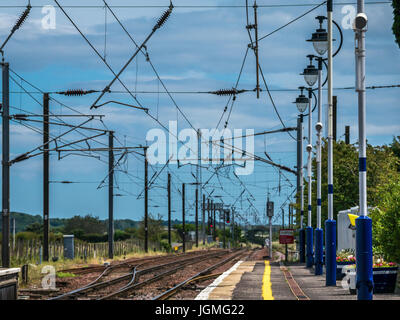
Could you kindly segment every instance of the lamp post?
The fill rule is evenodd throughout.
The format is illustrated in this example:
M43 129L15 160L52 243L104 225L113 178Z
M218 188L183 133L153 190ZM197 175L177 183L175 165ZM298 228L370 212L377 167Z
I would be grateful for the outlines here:
M301 198L300 201L301 205L300 228L299 234L300 246L300 262L305 262L305 231L303 227L304 219L304 197L303 166L303 119L304 115L303 114L307 107L309 103L308 99L303 93L304 87L300 87L301 93L294 102L296 105L300 113L298 125L298 168L300 187Z
M321 56L327 52L327 58L321 60L323 61L328 60L328 74L327 78L328 82L328 218L325 222L325 244L326 252L325 256L326 274L326 286L336 286L336 222L333 215L333 76L333 57L337 55L341 48L343 43L343 35L339 26L332 18L333 4L333 0L327 0L327 17L319 16L315 18L319 20L320 26L308 41L312 41L315 51ZM340 43L338 48L334 54L332 54L332 44L334 40L332 37L332 26L334 23L340 34ZM328 32L322 27L322 23L326 18L328 22Z
M323 231L321 228L321 134L323 125L322 124L322 83L322 68L323 58L312 55L308 55L307 57L310 61L310 63L301 75L303 75L306 82L311 87L318 81L318 95L317 99L318 109L318 121L316 125L317 137L316 147L317 177L317 227L315 230L315 275L321 275L323 272ZM318 62L318 69L313 65L312 61L315 57ZM320 52L322 52L322 46L317 46ZM322 23L323 17L320 17L320 23ZM320 28L320 33L322 33L324 29ZM317 37L315 35L314 38L322 38L322 36ZM309 124L309 129L311 128L311 124ZM309 91L316 89L309 89Z
M299 252L299 259L301 263L305 263L305 230L303 229L304 211L304 201L303 178L303 151L302 153L303 147L303 115L304 114L300 113L297 124L297 175L298 173L297 182L297 191L299 195L300 193L300 198L298 202L300 202L300 218L299 243L300 247Z
M312 109L311 105L312 101L312 89L308 87L308 98L309 102L308 104L309 108L308 123L308 143L306 148L308 155L307 166L308 188L308 215L306 231L306 250L307 248L306 257L306 267L312 267L314 258L313 247L313 239L312 216L312 174L311 170L312 158Z
M354 23L354 27L356 43L355 51L356 55L356 90L358 93L358 115L359 137L359 200L360 216L356 220L356 246L357 294L358 300L373 300L373 275L372 252L372 221L367 215L367 191L366 160L366 103L365 80L365 35L368 19L364 12L364 0L357 0L357 14Z
M315 230L315 275L323 275L323 231L321 227L321 174L322 169L321 166L321 151L322 127L323 129L322 120L322 58L318 56L318 99L318 121L316 125L317 137L316 147L317 151L316 157L317 167L317 227Z

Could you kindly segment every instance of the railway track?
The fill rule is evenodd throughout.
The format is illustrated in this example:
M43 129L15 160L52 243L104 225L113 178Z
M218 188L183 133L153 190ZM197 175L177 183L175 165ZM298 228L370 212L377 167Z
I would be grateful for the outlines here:
M185 254L183 259L177 259L177 256L169 256L173 261L161 264L144 269L138 269L145 265L154 262L155 259L146 259L145 261L135 260L135 262L130 261L130 271L120 276L117 276L109 280L105 280L106 276L108 276L115 270L121 267L120 265L114 265L103 270L103 271L95 280L84 286L79 288L49 299L50 300L75 299L88 297L90 292L96 292L95 298L99 300L113 298L125 293L162 278L179 270L190 264L217 257L226 253L226 251L210 250L212 252ZM141 277L147 274L151 276L150 277L140 283L134 283L138 277ZM151 277L152 273L169 267L173 268ZM114 289L115 286L124 282L122 286ZM128 264L124 263L124 268L126 268ZM173 266L178 264L178 267ZM106 292L101 292L102 290Z
M229 257L203 270L188 278L171 288L156 296L151 300L166 300L175 295L178 291L182 289L187 285L194 282L207 280L214 277L218 277L221 273L210 274L212 271L225 264L242 256L245 250L240 250L240 251ZM251 252L248 256L249 256L253 253Z
M150 257L140 258L134 258L128 259L122 262L117 262L108 266L100 265L91 266L66 269L61 270L58 272L72 273L76 275L80 275L97 272L102 272L109 268L113 268L114 269L127 267L131 264L136 264L149 261L148 262L161 259L167 259L173 257L179 257L183 255L183 253L178 253L171 255L159 255ZM193 255L198 253L200 251L195 251L191 252L185 254L187 255ZM212 249L206 251L213 251Z

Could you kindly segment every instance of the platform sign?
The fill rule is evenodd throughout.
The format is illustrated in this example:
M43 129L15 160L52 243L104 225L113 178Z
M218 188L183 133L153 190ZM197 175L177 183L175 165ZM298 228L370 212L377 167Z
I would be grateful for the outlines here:
M282 244L293 244L294 242L294 230L292 229L280 229L279 236L279 243Z
M268 201L267 204L267 216L271 218L273 217L274 213L274 202L270 201Z

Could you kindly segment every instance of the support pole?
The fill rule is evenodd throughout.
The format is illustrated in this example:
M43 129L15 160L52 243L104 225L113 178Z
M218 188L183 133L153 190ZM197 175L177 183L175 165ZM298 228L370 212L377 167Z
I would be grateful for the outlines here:
M49 261L49 94L44 92L43 97L43 261Z
M10 207L10 174L9 151L9 64L2 62L2 89L3 93L2 102L2 265L5 269L10 267L10 246L9 242L10 234L10 225L9 221Z
M202 210L202 229L203 241L203 245L205 245L205 194L203 194L203 198L202 205L203 203Z
M182 183L182 220L183 238L183 251L185 254L186 246L186 242L185 221L185 183Z
M201 131L199 128L197 131L197 140L198 146L197 150L198 158L198 164L196 168L196 208L197 216L198 217L199 204L201 205L202 192L201 185L202 181L201 174ZM196 230L196 247L198 247L199 236L198 227L198 218L197 218L196 219L196 225L197 223ZM202 231L203 233L204 224L204 220L202 220ZM204 239L204 232L203 234L203 241ZM199 199L200 199L200 203L199 203Z
M322 141L321 137L323 125L322 124L322 58L318 58L318 121L316 126L317 134L317 152L316 156L317 168L317 227L315 230L315 275L323 275L323 231L321 227L321 169L322 171L321 162L321 145Z
M312 218L312 176L311 178L312 172L311 168L312 166L312 89L310 88L308 89L309 97L309 104L308 127L308 143L307 147L308 157L307 165L308 187L308 225L306 229L307 255L306 266L310 268L314 265L313 237Z
M114 228L113 205L113 194L114 172L114 155L113 148L114 132L110 130L109 135L109 171L108 178L109 182L108 191L108 206L109 204L108 213L108 255L109 259L113 259L114 253Z
M299 254L300 262L303 263L305 262L305 231L303 227L304 219L304 199L303 176L303 114L300 114L298 118L297 140L297 188L299 196L300 216L299 244L300 248L299 249Z
M269 247L270 254L270 258L271 262L273 260L272 243L272 217L269 217L269 241L270 239L269 243L270 249Z
M346 144L350 144L350 126L345 126L345 142Z
M168 242L171 247L171 176L169 172L168 174L168 182L167 186L168 194Z
M260 88L259 81L259 63L258 44L258 32L257 5L255 0L254 5L254 11L255 23L254 27L255 31L255 45L254 50L256 58L256 85L257 99L259 99Z
M333 139L333 70L332 47L332 22L333 0L327 0L327 7L328 29L328 220L325 221L325 227L326 233L325 237L326 255L326 286L336 286L336 221L334 220L333 209Z
M216 240L216 205L213 201L212 203L212 215L213 219L212 217L213 223L213 238L215 242Z
M15 250L15 243L16 229L15 218L13 218L13 250Z
M147 254L148 250L148 170L147 151L147 147L145 147L144 150L144 156L145 172L144 185L145 183L144 189L145 193L144 200L145 201L144 206L145 211L144 220L145 243L145 251Z
M195 234L196 246L197 248L199 244L198 241L199 240L198 233L198 190L196 187L195 194L195 200L196 204L195 213L195 226L196 232Z
M222 221L223 225L223 247L225 250L226 246L226 235L225 231L226 219L225 210L222 210L223 214L223 223Z
M359 201L360 215L356 220L356 267L357 273L356 277L357 297L358 300L373 300L373 267L372 244L372 221L367 215L367 178L366 139L366 113L365 66L365 38L366 26L359 26L356 20L356 47L355 51L356 55L356 90L358 93L358 113L359 141ZM365 14L363 0L357 0L357 17L360 21L359 15Z
M333 96L333 140L336 141L337 141L337 96Z
M208 228L207 232L207 236L210 235L211 235L211 206L210 199L207 199L207 215L208 219L207 224Z
M235 232L235 208L232 208L232 238L234 248L236 245L235 239L236 241Z

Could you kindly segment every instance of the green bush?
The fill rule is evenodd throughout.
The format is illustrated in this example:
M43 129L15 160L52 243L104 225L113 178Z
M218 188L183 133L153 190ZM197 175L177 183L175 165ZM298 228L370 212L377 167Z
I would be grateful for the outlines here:
M374 252L382 254L387 261L400 262L400 178L397 178L378 188L378 197L379 199L378 208L372 212L371 216L373 224L373 238Z
M40 239L40 236L34 232L24 231L25 232L20 232L16 234L16 239L19 240L27 240Z
M81 235L79 238L79 239L87 242L92 243L106 242L108 239L108 238L107 234L103 234L91 233L92 234Z
M121 230L115 230L114 235L114 240L117 241L121 241L126 240L131 238L131 234Z
M167 252L171 252L172 248L170 244L169 245L168 240L162 239L160 243L163 250L165 250Z

